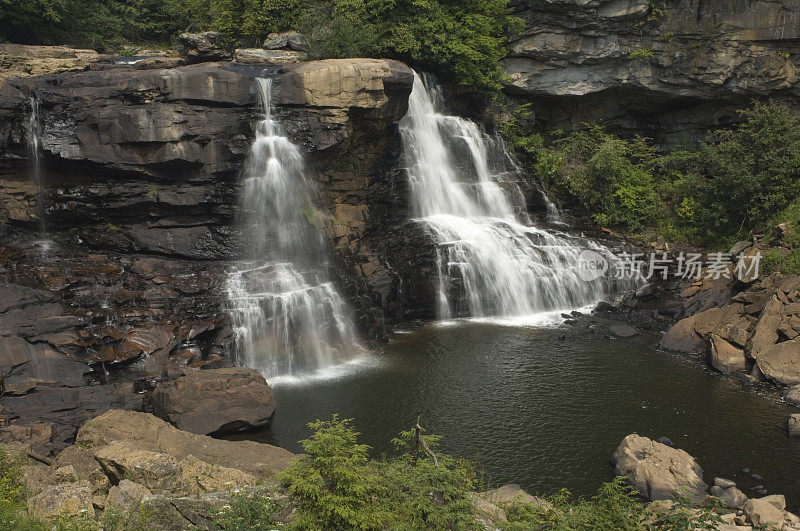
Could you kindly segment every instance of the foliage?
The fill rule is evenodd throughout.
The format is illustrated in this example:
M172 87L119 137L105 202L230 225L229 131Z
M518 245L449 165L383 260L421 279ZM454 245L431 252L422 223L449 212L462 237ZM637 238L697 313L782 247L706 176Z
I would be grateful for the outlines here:
M22 477L22 457L12 458L4 447L0 446L0 529L12 531L23 531L44 529L42 523L28 516L25 505L26 493Z
M224 44L230 48L240 45L247 46L260 45L268 34L289 28L299 15L300 7L307 3L300 0L172 0L179 2L183 17L194 24L207 29L212 29L222 34Z
M110 0L0 0L0 40L26 43L61 44L96 48L102 51L129 49L131 43L167 42L188 25L221 32L225 47L258 46L270 33L290 29L301 30L309 36L310 55L314 58L385 57L400 59L423 69L429 69L477 94L499 95L503 73L500 61L506 55L505 42L507 33L521 28L521 21L513 16L506 0Z
M186 25L186 18L182 16L180 0L27 0L23 2L16 0L0 0L0 40L30 44L66 44L79 47L88 47L103 51L115 51L131 42L143 43L162 42L169 40Z
M446 78L481 94L499 94L503 73L500 61L506 54L505 45L506 33L521 28L521 21L513 16L506 0L328 0L311 3L301 16L301 29L309 36L311 56L318 58L364 56L370 57L383 56L403 60L420 68L432 70Z
M654 56L653 50L644 48L639 48L632 50L629 54L629 58L634 61L639 62L644 62L648 60Z
M591 530L597 529L618 530L636 530L659 529L673 530L696 529L714 529L718 520L711 509L691 510L686 501L658 514L643 504L636 492L627 483L625 477L617 477L613 481L603 484L596 495L590 499L573 499L568 491L562 491L547 500L550 506L539 506L523 503L515 503L504 507L509 520L504 529L513 530L542 529Z
M357 434L348 419L340 420L335 414L330 421L317 421L308 425L315 431L312 437L301 442L307 455L296 461L281 476L281 480L300 507L299 514L292 525L301 529L338 528L376 529L381 528L473 528L476 524L471 514L472 506L467 495L472 483L473 473L470 464L442 454L438 457L438 466L425 456L414 459L408 453L386 460L375 460L368 457L369 446L357 443ZM408 449L412 432L405 432L395 441L399 448ZM427 437L428 444L435 444L437 437Z
M243 491L234 495L229 505L222 508L215 523L222 529L232 531L245 531L253 529L272 529L277 526L270 521L272 517L278 509L277 505L268 495L259 492Z
M694 172L704 177L704 185L700 191L699 222L707 226L717 227L726 234L735 234L744 229L763 228L765 222L789 205L800 196L800 118L781 105L756 102L753 106L740 112L742 121L735 129L717 131L711 140L703 144L694 161Z
M781 105L755 102L751 107L740 111L741 121L731 129L715 131L695 149L659 154L647 140L640 137L626 139L609 132L599 124L585 124L583 129L551 136L549 145L521 132L514 117L501 129L517 153L529 158L541 179L577 213L599 225L647 236L659 235L672 239L694 241L723 246L755 230L767 230L786 219L800 227L800 142L800 118Z

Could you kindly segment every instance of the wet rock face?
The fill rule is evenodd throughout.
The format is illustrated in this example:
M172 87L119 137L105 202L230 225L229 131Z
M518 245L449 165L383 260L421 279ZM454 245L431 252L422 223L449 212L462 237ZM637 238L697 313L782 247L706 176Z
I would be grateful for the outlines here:
M348 299L365 338L383 340L391 321L434 315L434 249L422 226L408 221L409 190L398 161L400 150L397 122L405 114L413 80L412 70L398 62L367 59L321 61L270 66L207 62L164 69L106 63L91 70L9 80L0 87L0 281L4 287L0 308L0 363L5 389L3 421L28 426L40 421L52 427L41 451L50 454L72 441L81 422L113 407L142 409L144 393L192 368L212 369L232 366L230 343L234 334L225 309L227 268L242 254L242 244L234 220L239 201L239 175L249 150L259 113L254 77L272 76L274 109L289 137L305 152L315 193L307 218L329 239L331 275ZM32 94L38 99L42 190L32 182L27 147ZM52 246L37 245L42 219ZM63 411L77 403L79 407L66 416ZM259 419L243 419L255 426Z
M795 41L800 31L800 4L796 0L743 2L682 0L662 3L643 0L601 0L597 2L520 0L512 2L518 15L525 21L525 29L510 41L505 67L511 79L506 91L533 102L539 125L550 127L575 125L588 120L603 120L623 132L649 134L661 142L672 144L697 138L710 128L725 125L736 116L731 110L757 96L772 96L791 101L798 89L794 54L799 50Z

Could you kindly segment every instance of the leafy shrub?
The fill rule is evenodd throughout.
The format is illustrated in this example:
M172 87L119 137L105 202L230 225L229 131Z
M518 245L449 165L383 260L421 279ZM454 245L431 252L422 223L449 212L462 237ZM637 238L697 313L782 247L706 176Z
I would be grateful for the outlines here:
M467 495L472 483L473 474L470 464L444 455L438 455L438 465L425 456L415 459L407 453L388 460L373 460L368 457L369 446L357 443L358 433L353 430L350 420L340 420L335 414L330 421L317 421L308 425L315 431L311 437L301 442L307 455L297 461L281 475L281 480L301 510L292 525L301 529L335 528L341 529L418 528L473 528L476 524L471 514L472 506ZM395 442L407 450L411 432L405 432ZM427 438L428 445L436 443L436 438Z
M522 503L516 503L505 507L508 520L505 529L512 530L545 529L574 530L593 530L597 529L626 530L664 529L668 530L703 529L716 529L717 519L712 508L694 509L685 501L662 512L651 511L641 500L637 493L627 483L625 477L618 477L601 486L597 495L589 499L574 499L568 491L563 490L547 500L551 504L548 508Z
M566 163L562 165L559 159L541 155L537 170L544 171L541 175L555 189L570 198L573 205L600 225L628 231L639 231L656 224L661 216L661 201L657 194L651 169L643 162L654 157L652 148L641 138L627 141L610 134L598 125L591 125L587 129L571 133L556 143Z
M22 458L12 458L4 447L0 446L0 529L12 531L23 531L44 529L42 523L28 516L25 505L26 493L22 477Z
M270 520L278 509L277 505L267 494L249 491L242 491L234 495L229 505L222 508L215 523L220 528L229 531L247 531L253 529L271 529L275 527Z
M696 150L677 150L661 156L644 138L622 139L594 123L582 129L558 136L547 147L533 141L529 150L525 145L533 136L526 136L514 122L503 131L517 152L531 159L539 177L558 193L564 203L583 216L599 225L649 236L656 234L673 239L685 239L723 247L755 230L768 230L781 221L788 221L800 227L800 118L781 105L757 102L740 112L742 121L732 129L715 131Z

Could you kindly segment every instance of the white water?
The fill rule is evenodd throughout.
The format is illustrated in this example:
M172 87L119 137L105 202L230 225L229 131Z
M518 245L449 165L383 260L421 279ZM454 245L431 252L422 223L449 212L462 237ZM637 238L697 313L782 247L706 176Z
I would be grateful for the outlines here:
M524 197L516 181L519 171L502 144L481 132L474 122L458 117L444 114L443 100L438 86L415 75L408 113L400 123L405 161L412 188L416 218L427 227L437 245L437 262L439 281L439 313L441 320L461 316L482 317L497 316L506 317L530 315L548 311L578 308L600 300L609 294L609 282L603 278L585 282L578 275L576 266L580 252L587 247L610 257L608 250L594 243L534 226L526 213ZM559 210L552 204L550 215L560 222Z
M39 103L35 96L31 96L30 101L30 114L26 129L27 147L30 164L30 175L31 181L37 186L37 207L40 226L40 232L42 236L46 235L45 217L44 194L41 167L40 139L41 135L41 127L39 113Z
M319 230L311 224L313 209L303 156L299 150L283 133L271 110L271 80L258 78L257 83L265 117L259 122L243 176L238 224L247 235L249 258L230 273L227 285L231 316L234 322L238 363L261 371L267 378L309 375L352 358L360 349L346 305L325 273L325 250Z

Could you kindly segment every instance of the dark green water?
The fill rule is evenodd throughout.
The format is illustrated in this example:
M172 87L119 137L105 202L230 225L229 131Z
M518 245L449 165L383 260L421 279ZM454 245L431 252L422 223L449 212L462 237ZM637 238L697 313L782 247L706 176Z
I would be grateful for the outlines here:
M578 495L593 495L600 483L612 478L608 458L625 435L635 432L653 438L666 435L700 461L708 483L717 475L735 479L747 495L754 496L751 486L764 485L770 493L784 493L791 508L800 509L800 441L788 439L785 431L786 419L795 410L781 402L776 392L753 390L705 370L699 360L654 350L655 337L641 334L631 339L606 339L603 334L564 325L516 327L470 322L447 326L432 325L398 335L366 363L336 378L277 384L275 391L278 405L271 431L250 436L299 452L298 440L310 435L305 423L337 413L354 420L363 440L378 453L391 450L390 439L403 429L408 429L420 412L423 426L444 437L441 449L454 455L475 458L491 483L518 483L531 492L545 494L566 488ZM740 473L744 467L764 478L756 481Z

